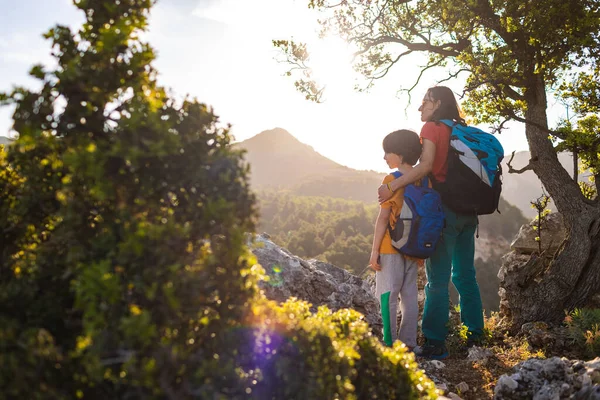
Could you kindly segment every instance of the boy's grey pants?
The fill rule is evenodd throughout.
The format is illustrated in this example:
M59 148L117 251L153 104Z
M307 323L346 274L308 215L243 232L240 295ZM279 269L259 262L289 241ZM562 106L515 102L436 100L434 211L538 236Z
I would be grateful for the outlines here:
M418 261L407 259L399 253L397 254L380 254L381 271L376 271L376 295L380 302L383 322L383 341L390 347L397 338L407 346L413 349L417 344L418 304L417 275ZM400 295L400 308L402 316L399 331L397 335L397 310Z

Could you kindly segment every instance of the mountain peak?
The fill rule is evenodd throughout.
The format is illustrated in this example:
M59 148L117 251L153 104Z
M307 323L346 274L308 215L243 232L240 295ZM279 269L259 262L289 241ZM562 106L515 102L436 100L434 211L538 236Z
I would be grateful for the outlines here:
M318 153L311 146L301 142L286 130L282 128L274 128L260 133L244 141L237 143L237 147L246 150L244 158L250 164L251 174L251 183L254 188L282 188L306 195L320 195L367 201L373 201L374 194L384 175L371 171L357 171L339 164Z
M251 138L246 140L245 142L250 142L275 143L279 145L288 145L301 143L299 140L286 130L279 127L275 127L275 128L268 130L263 131Z

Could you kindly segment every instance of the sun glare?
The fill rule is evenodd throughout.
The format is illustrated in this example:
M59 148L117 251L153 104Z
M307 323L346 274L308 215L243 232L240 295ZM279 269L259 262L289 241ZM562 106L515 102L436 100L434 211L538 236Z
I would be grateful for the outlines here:
M351 66L352 52L347 43L338 38L324 38L309 44L310 59L309 64L315 79L319 84L325 86L327 94L332 94L353 89L352 88L356 73Z

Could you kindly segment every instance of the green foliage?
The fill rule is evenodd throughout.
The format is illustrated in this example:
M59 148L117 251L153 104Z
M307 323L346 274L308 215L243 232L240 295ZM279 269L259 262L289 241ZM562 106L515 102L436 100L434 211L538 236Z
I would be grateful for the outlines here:
M308 62L310 58L306 44L285 40L273 40L272 42L273 46L279 48L285 52L292 55L296 61L300 70L301 70L302 78L295 80L294 85L298 91L305 94L305 99L319 103L324 99L322 98L324 90L323 83L315 82L314 73L311 68L308 67ZM286 72L287 77L292 75L291 71Z
M324 398L359 399L366 398L412 399L436 397L434 384L418 368L413 355L398 341L393 348L384 347L372 334L362 316L354 310L340 310L334 313L322 305L314 315L309 312L310 304L298 301L290 300L278 306L271 302L256 302L253 309L252 325L261 327L257 334L259 338L252 354L252 364L260 368L262 382L252 387L252 397L257 399Z
M594 198L598 190L598 182L597 178L600 173L600 117L596 114L600 109L595 109L595 113L580 114L573 125L570 121L563 121L556 133L553 136L557 151L570 151L582 162L578 172L588 171L593 175L589 178L594 184L594 186L584 182L580 182L580 188L584 196L589 199ZM576 99L575 103L582 101Z
M375 81L386 76L391 69L400 68L405 57L416 51L427 52L427 60L422 71L437 67L448 67L448 77L452 78L461 73L466 73L468 98L466 106L467 112L481 122L495 122L507 118L523 118L532 94L528 91L539 82L553 84L561 80L562 72L576 65L587 66L597 60L595 51L597 30L600 13L597 3L586 1L573 4L555 0L543 0L534 6L508 1L392 1L378 0L365 2L347 1L310 0L306 3L320 12L319 19L323 36L337 35L357 49L353 66L366 78L367 88ZM323 83L311 82L310 65L310 49L304 44L291 41L274 41L274 46L278 47L290 67L290 75L298 75L296 88L312 100L318 101L322 95ZM588 79L587 92L594 90L593 79Z
M569 336L573 343L588 356L593 357L600 356L600 309L576 309L570 313L564 319L569 331Z
M596 187L586 182L579 182L579 186L582 193L585 198L589 200L592 200L596 198L598 194Z
M212 354L228 348L214 332L224 331L241 319L256 290L257 272L246 248L244 232L254 230L254 198L249 189L241 154L230 150L231 137L208 107L194 100L174 101L155 82L152 50L136 38L145 27L151 1L127 1L117 3L80 1L77 5L86 15L87 21L78 33L60 25L48 31L58 66L50 72L35 66L30 73L42 83L39 92L16 87L4 100L15 107L14 128L20 136L2 157L1 241L0 336L3 350L0 383L6 396L17 398L118 398L134 395L150 397L168 393L179 394L210 379L219 387L236 374L225 366L212 366Z
M460 316L460 305L455 305L450 311L450 318L447 325L448 330L447 345L451 352L459 352L465 348L470 335L467 326L462 323ZM494 326L498 319L498 312L493 312L488 316L484 316L484 325L482 337L477 338L478 345L485 346L490 343L492 338L495 327Z
M550 211L547 207L550 199L545 193L538 198L530 203L534 209L535 208L538 214L535 219L536 220L536 224L533 228L537 233L535 240L538 244L538 253L542 253L542 232L545 227L545 223L548 215Z
M209 107L194 100L174 101L156 84L152 48L139 41L152 0L90 1L80 0L75 3L86 15L86 22L77 33L59 25L48 32L58 67L50 71L36 65L30 74L40 81L40 90L16 89L0 96L3 104L14 105L14 128L19 136L6 152L0 147L0 351L0 392L7 398L41 399L208 398L348 398L369 397L410 399L435 397L433 384L416 371L416 363L399 347L387 350L372 337L360 314L351 311L308 313L309 305L292 300L281 306L264 301L256 285L263 271L247 248L248 232L254 231L255 200L247 181L248 168L231 145L232 139ZM287 338L280 348L269 347L279 335ZM384 380L373 386L374 378Z

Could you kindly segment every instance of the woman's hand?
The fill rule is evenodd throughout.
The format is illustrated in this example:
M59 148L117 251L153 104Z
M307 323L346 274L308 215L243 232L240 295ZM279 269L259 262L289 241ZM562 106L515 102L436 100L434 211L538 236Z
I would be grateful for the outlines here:
M378 200L380 204L384 202L390 198L393 194L390 190L387 185L383 184L378 188Z
M369 264L369 266L372 270L377 271L381 271L381 266L379 263L379 252L373 251L371 253Z

